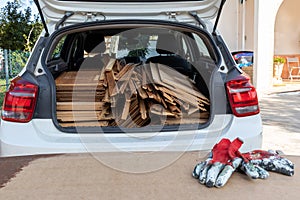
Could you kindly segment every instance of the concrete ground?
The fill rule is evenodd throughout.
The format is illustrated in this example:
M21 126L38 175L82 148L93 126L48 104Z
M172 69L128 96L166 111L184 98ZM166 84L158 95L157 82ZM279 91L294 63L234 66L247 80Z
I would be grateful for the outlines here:
M281 150L287 155L300 155L300 91L300 82L295 81L293 82L285 82L285 85L274 87L267 93L263 95L260 99L260 106L263 124L263 149L268 149Z
M62 200L76 199L131 200L150 199L167 200L171 199L178 200L193 200L197 199L212 200L246 200L261 199L284 200L286 199L293 200L299 199L299 193L300 173L296 173L292 177L270 172L270 177L266 180L254 180L239 172L235 172L227 184L222 188L208 188L202 185L195 179L191 175L194 166L203 159L203 155L201 155L197 152L187 152L172 164L156 171L139 174L135 174L118 171L104 165L89 154L62 155L54 157L42 158L33 161L12 179L4 187L0 189L0 199L64 199ZM300 157L289 156L288 158L298 167L300 164ZM166 157L173 153L161 153L161 158L156 159L154 162L160 162ZM106 153L105 155L117 158L119 157L115 155ZM130 163L126 162L120 162L120 165L130 165ZM146 165L148 165L152 163L140 163Z

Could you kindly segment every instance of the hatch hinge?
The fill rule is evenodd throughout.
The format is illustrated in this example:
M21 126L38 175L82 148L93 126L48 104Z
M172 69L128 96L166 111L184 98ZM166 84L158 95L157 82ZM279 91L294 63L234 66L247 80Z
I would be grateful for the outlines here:
M104 20L104 21L106 20L106 16L104 14L97 12L85 12L87 13L83 13L81 14L85 15L85 22L99 21L99 18L98 17L100 16L104 18L100 20Z
M167 12L166 14L168 15L169 19L173 21L177 21L176 16L179 14L176 12Z
M94 21L94 19L97 14L96 13L88 12L89 13L85 13L86 17L86 18L85 22Z

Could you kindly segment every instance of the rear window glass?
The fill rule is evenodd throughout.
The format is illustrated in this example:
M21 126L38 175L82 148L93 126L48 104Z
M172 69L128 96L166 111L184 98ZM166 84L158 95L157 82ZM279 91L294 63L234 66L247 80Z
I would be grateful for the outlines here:
M53 52L51 56L51 59L49 60L55 60L60 58L62 54L62 51L64 43L66 39L66 36L65 36L61 38L55 47L55 50L54 48Z
M62 37L53 49L49 60L54 60L59 58L62 56L69 56L69 59L74 61L81 60L88 57L92 57L99 54L105 54L116 59L129 58L136 58L137 61L146 62L152 57L165 55L166 56L179 56L191 62L195 61L200 57L204 56L213 59L211 56L212 49L204 41L203 36L195 33L184 32L161 28L135 28L137 29L124 30L120 29L110 30L103 30L78 32L76 36L72 35L74 41L66 40L67 36ZM68 44L64 45L64 41L68 41Z

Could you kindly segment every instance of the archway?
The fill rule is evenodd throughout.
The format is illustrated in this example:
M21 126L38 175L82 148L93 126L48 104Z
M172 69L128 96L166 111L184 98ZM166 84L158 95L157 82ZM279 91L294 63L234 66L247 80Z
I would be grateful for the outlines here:
M255 56L254 59L254 78L253 82L257 89L258 93L262 93L272 87L273 69L274 44L274 33L275 21L278 10L280 6L284 0L254 0L254 8L255 12L254 17L254 42L255 40L254 49Z
M300 27L299 23L300 15L299 9L300 5L300 1L290 0L285 0L281 5L277 13L274 31L275 36L274 39L274 55L284 57L284 58L289 57L298 57L300 60ZM281 77L287 80L289 76L287 65L285 63ZM293 71L295 75L297 71Z

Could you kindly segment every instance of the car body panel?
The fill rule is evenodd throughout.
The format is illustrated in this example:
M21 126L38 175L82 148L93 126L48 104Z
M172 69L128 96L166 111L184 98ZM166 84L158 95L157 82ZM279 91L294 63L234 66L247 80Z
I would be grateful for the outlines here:
M202 0L180 1L84 1L80 1L72 0L74 1L52 0L39 0L40 5L44 16L47 22L54 22L56 23L62 19L66 12L74 11L74 15L70 19L71 21L76 22L83 22L83 15L86 15L88 20L89 16L88 13L90 13L90 17L94 17L100 15L106 19L110 19L115 17L119 17L126 18L135 16L140 18L149 16L154 17L159 17L160 14L177 13L177 15L187 15L187 12L192 11L196 11L198 16L204 19L212 19L216 17L220 4L221 0Z
M128 152L175 151L181 151L210 150L214 144L224 137L234 139L238 135L245 142L241 150L244 151L260 148L262 141L262 126L249 126L249 124L261 124L261 119L260 114L248 117L238 118L231 115L217 115L213 123L205 129L189 131L175 131L169 132L147 133L128 134L120 133L109 133L88 134L84 133L78 134L70 134L59 131L53 124L51 119L34 119L30 122L25 124L14 123L1 120L0 133L1 131L0 156L3 157L17 155L44 154L49 153L67 153L90 152Z

